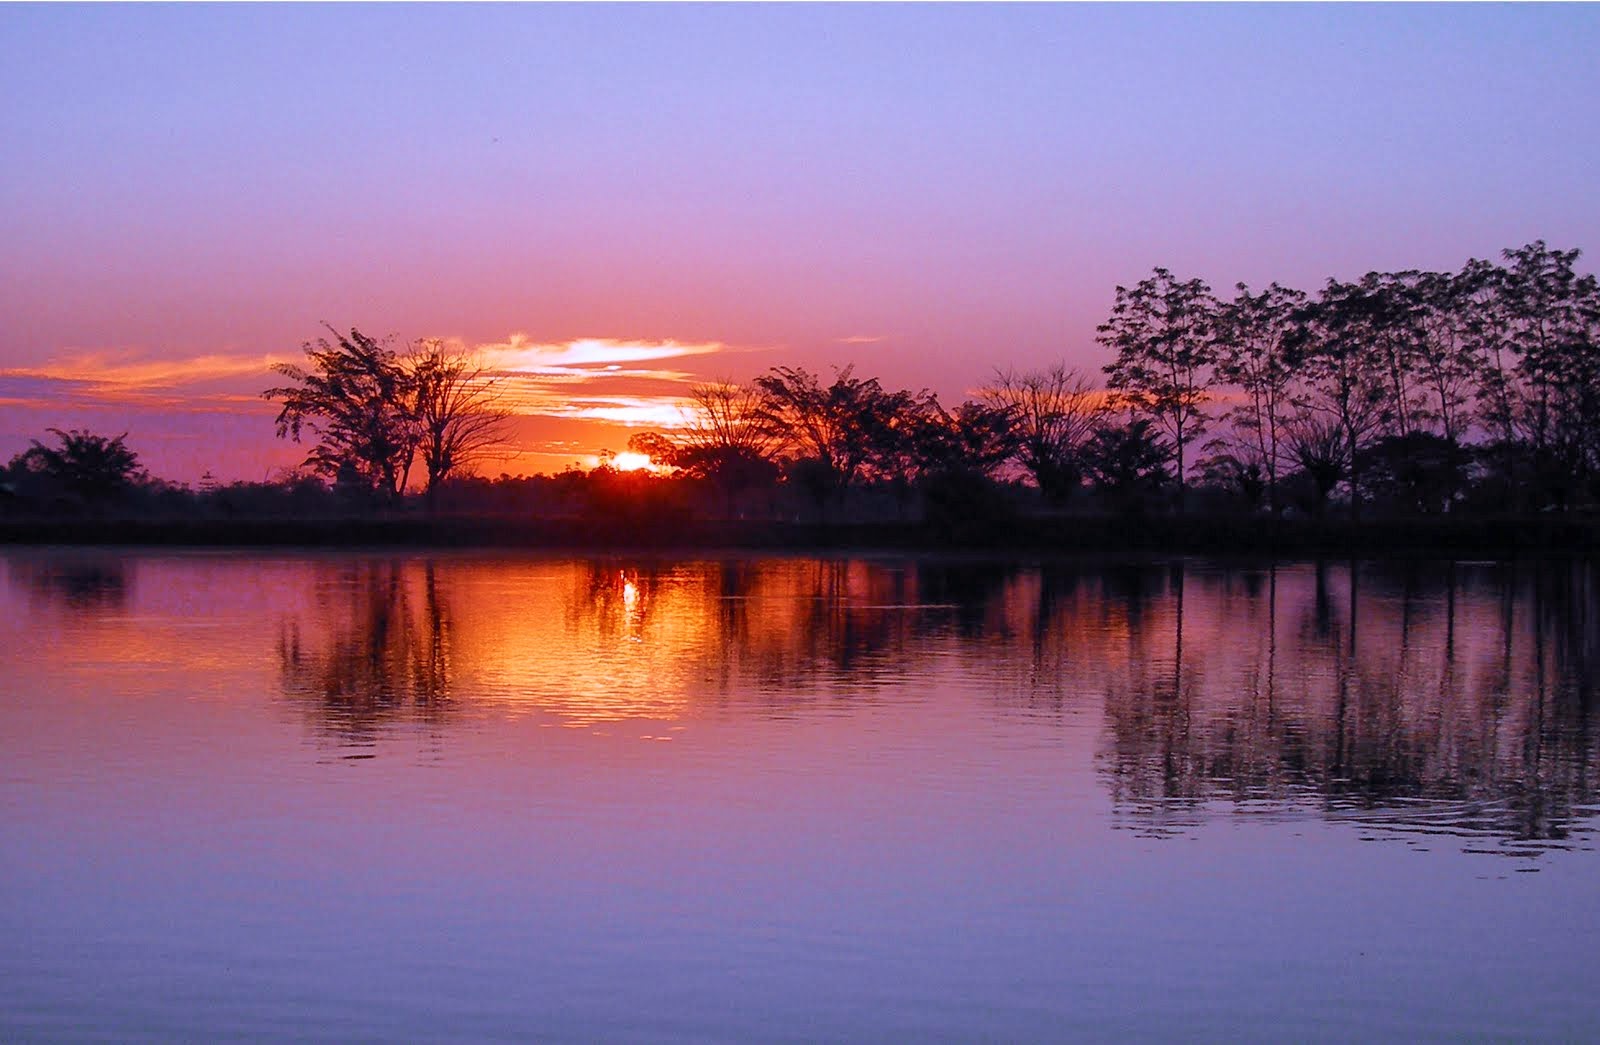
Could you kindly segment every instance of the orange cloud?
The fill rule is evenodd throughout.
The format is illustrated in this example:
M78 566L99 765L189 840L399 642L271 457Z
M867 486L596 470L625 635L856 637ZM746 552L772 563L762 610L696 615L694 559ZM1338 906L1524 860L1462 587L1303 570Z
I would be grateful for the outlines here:
M213 354L183 359L141 358L131 351L101 352L72 353L39 367L8 369L0 372L6 376L18 376L80 382L99 387L168 387L245 376L257 376L268 372L273 364L292 361L292 357L272 355L250 357Z
M127 350L66 353L39 366L0 369L0 394L17 404L32 406L69 405L92 406L124 406L183 413L237 411L243 404L259 404L255 390L264 385L273 364L291 358L279 356L237 356L217 354L175 359L152 358Z
M686 397L665 391L653 394L586 395L578 397L535 380L526 380L517 375L501 377L499 402L502 407L516 414L534 417L577 418L614 421L632 426L649 425L676 427L685 424L692 404Z
M726 350L726 346L718 342L684 343L673 340L655 341L620 340L601 338L584 338L561 343L535 343L522 334L514 334L507 342L476 346L489 368L504 372L554 377L601 376L616 372L647 374L662 373L656 368L627 370L625 365L716 353Z
M629 427L677 428L687 423L694 409L684 387L703 377L662 363L734 351L722 343L583 338L561 343L537 343L518 333L502 343L479 345L475 351L486 366L500 377L503 404L518 414L607 423Z
M695 407L692 401L684 398L648 397L611 397L576 400L552 412L557 416L610 421L631 427L644 426L673 428L685 425L693 419Z

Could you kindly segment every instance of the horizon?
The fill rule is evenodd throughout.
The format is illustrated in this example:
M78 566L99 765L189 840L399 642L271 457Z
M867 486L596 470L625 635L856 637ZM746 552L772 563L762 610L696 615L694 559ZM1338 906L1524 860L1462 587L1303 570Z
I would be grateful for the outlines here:
M1451 269L1540 238L1558 248L1591 247L1600 228L1595 52L1600 19L1594 8L1064 8L7 8L5 226L13 253L0 301L11 321L0 343L0 460L53 427L123 433L153 473L179 481L257 479L303 459L305 447L273 438L270 363L295 361L325 323L378 336L451 339L524 376L517 459L485 472L554 472L664 422L697 381L751 378L777 364L857 373L959 402L999 367L1029 369L1063 361L1097 378L1109 356L1093 339L1116 290L1163 266L1225 294L1237 282L1317 288L1373 270Z

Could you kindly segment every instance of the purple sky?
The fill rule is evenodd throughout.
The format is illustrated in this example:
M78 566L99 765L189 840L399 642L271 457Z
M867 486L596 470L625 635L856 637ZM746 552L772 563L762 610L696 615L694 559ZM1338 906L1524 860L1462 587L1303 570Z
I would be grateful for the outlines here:
M649 420L696 378L751 376L780 361L820 370L854 361L863 373L959 399L998 365L1034 366L1061 358L1093 370L1106 360L1092 336L1115 291L1159 264L1222 288L1275 279L1308 288L1377 268L1446 268L1542 237L1554 246L1600 249L1600 9L1590 6L471 6L62 7L0 7L0 236L0 459L51 425L123 431L160 474L257 478L301 454L272 440L266 361L293 358L324 322L407 339L434 335L492 347L528 376L523 451L510 470L549 469L627 440L618 419Z

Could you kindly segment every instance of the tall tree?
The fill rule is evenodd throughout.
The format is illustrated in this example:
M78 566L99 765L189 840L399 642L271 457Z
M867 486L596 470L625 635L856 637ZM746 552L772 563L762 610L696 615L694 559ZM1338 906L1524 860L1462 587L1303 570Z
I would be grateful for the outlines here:
M1294 372L1290 357L1299 339L1296 323L1305 306L1305 293L1273 283L1258 294L1251 294L1247 285L1239 283L1233 300L1220 306L1217 314L1218 376L1223 382L1239 387L1244 399L1227 412L1235 433L1229 443L1245 452L1234 454L1243 472L1255 468L1264 476L1269 509L1276 513L1283 426L1291 408L1290 393Z
M1344 326L1342 337L1365 340L1382 375L1390 404L1385 420L1392 433L1403 438L1418 430L1428 419L1427 401L1419 385L1418 357L1421 353L1423 308L1417 286L1421 274L1415 271L1392 273L1369 272L1358 284L1339 284L1335 302L1336 321Z
M1300 314L1294 362L1302 377L1296 410L1331 424L1343 443L1343 466L1348 470L1352 515L1360 517L1360 468L1361 452L1383 432L1393 414L1384 356L1373 343L1369 321L1374 307L1367 291L1361 286L1330 280L1316 303L1310 305ZM1299 426L1314 429L1324 427L1309 419Z
M295 383L265 390L261 397L282 403L276 422L278 437L300 441L303 431L311 430L318 438L305 463L318 473L336 479L352 479L368 489L395 498L404 490L419 441L417 423L411 408L414 380L395 352L353 328L347 337L329 326L333 341L323 338L303 346L309 365L277 364L272 369Z
M404 364L409 380L412 398L410 406L419 452L426 471L426 496L432 501L441 482L505 443L510 412L504 408L498 379L467 353L453 349L437 339L419 343Z
M1486 289L1470 266L1461 274L1410 271L1398 277L1409 300L1413 337L1409 361L1415 373L1417 429L1406 435L1397 435L1390 443L1388 456L1379 455L1370 459L1406 488L1404 502L1426 511L1453 503L1465 481L1466 453L1462 445L1473 419L1473 409L1483 368L1479 350L1484 308L1487 300ZM1412 465L1395 467L1394 457L1415 451L1417 459ZM1431 425L1437 432L1437 442L1431 438L1433 433L1421 425Z
M1087 377L1059 362L1049 368L1022 372L1010 370L996 371L993 382L981 392L982 403L1009 416L1014 435L1014 460L1033 477L1043 496L1051 500L1060 500L1080 485L1084 472L1081 452L1106 409L1106 398Z
M1439 433L1447 442L1458 445L1465 436L1472 421L1472 407L1483 365L1478 352L1479 340L1476 332L1481 326L1486 297L1479 277L1470 266L1461 273L1422 272L1416 275L1414 286L1419 306L1417 315L1421 336L1415 361L1421 386L1426 390L1429 417L1437 423Z
M1596 345L1595 317L1600 296L1594 276L1578 273L1575 266L1582 252L1553 250L1540 240L1519 249L1505 251L1495 296L1500 355L1516 359L1512 375L1491 375L1507 383L1492 395L1503 405L1507 415L1498 419L1503 430L1516 433L1526 442L1543 479L1546 499L1566 503L1565 481L1597 464L1596 430L1600 428L1600 346Z
M1214 381L1216 301L1202 280L1178 281L1167 269L1159 268L1131 289L1118 285L1110 319L1099 327L1097 341L1118 352L1116 360L1105 368L1109 387L1118 392L1118 401L1136 414L1150 418L1170 439L1177 480L1180 511L1184 500L1187 447L1203 434L1208 420L1206 405Z

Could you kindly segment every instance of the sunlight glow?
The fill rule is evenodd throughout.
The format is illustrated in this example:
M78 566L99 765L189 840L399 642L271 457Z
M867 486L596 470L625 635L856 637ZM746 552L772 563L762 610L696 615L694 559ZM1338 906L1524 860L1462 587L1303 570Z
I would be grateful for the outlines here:
M670 428L683 427L693 419L692 406L688 401L668 398L614 397L612 398L574 401L563 406L558 404L546 412L553 416L608 421L632 427L644 426Z
M612 467L620 471L634 471L644 469L654 470L655 467L649 455L630 451L617 453L611 461Z
M583 338L560 343L536 343L519 333L511 336L505 343L480 345L479 350L492 368L500 371L545 376L573 376L587 373L602 377L618 372L624 364L645 362L714 353L723 350L724 346L719 342L683 343L673 340L653 341L628 341L603 338Z

